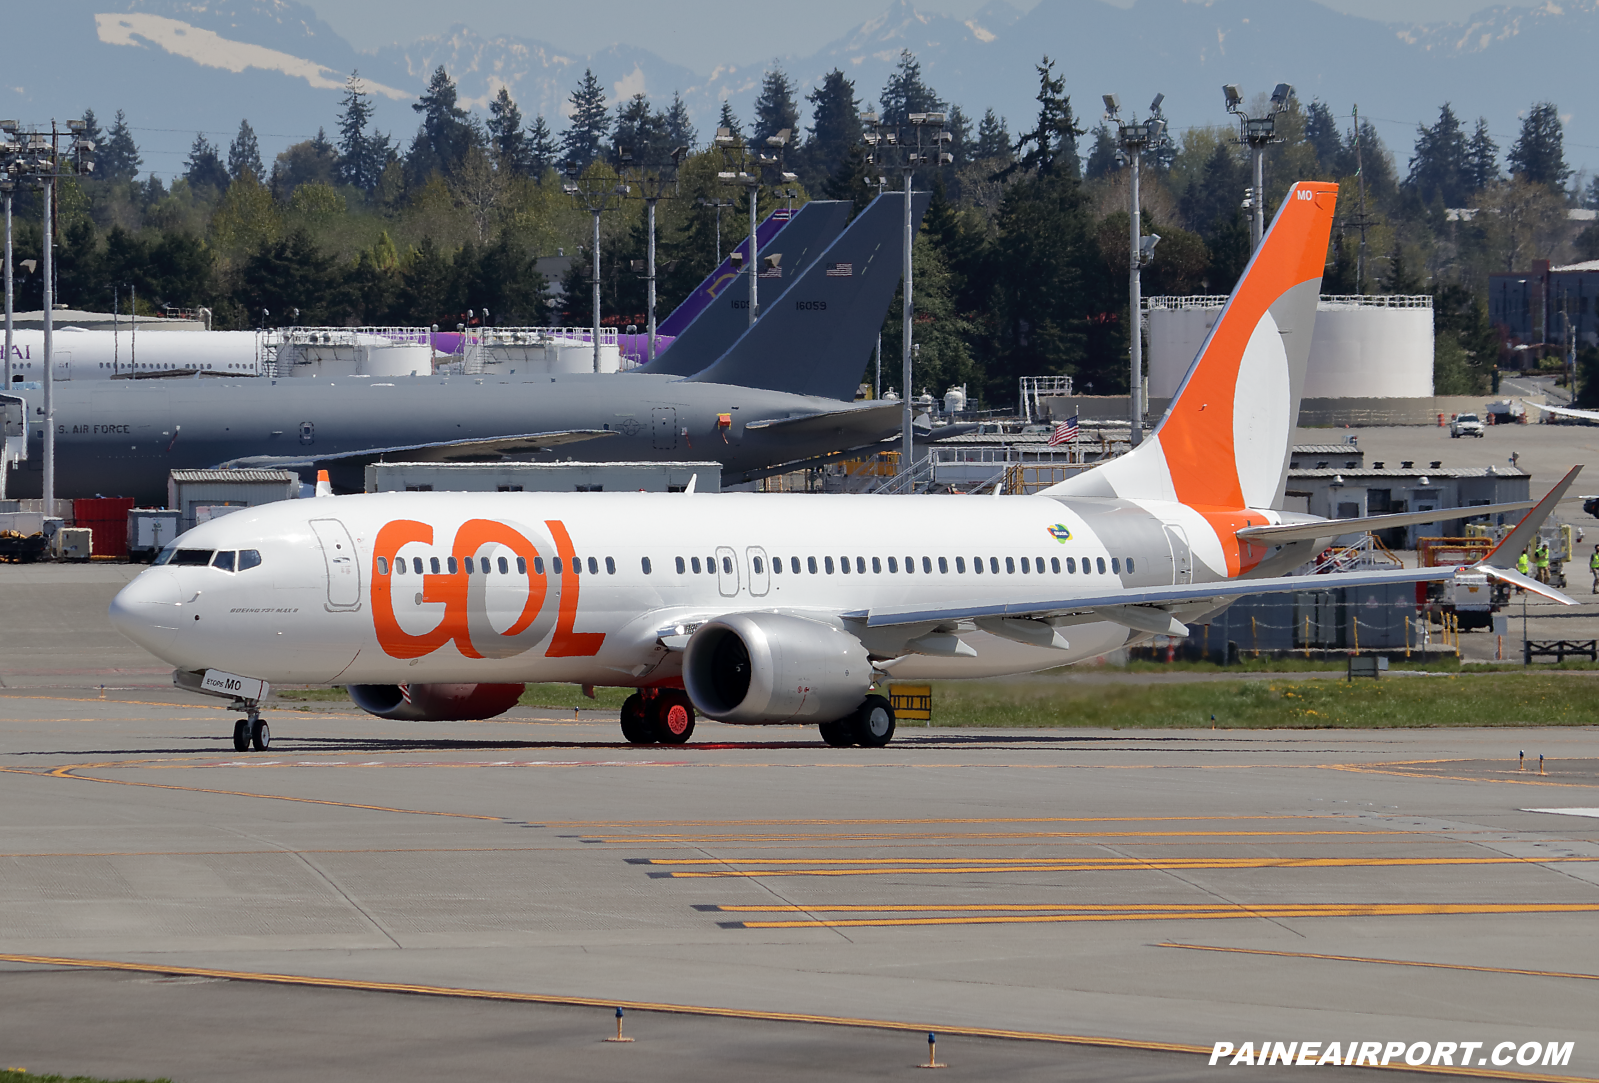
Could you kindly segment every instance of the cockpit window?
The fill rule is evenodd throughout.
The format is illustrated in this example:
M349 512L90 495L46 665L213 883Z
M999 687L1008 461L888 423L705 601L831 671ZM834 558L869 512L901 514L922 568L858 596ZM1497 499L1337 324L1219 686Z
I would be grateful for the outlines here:
M260 566L263 561L258 550L249 549L240 551L238 555L237 570L242 571Z
M212 566L222 570L231 572L234 570L236 553L233 551L218 551L212 562Z
M152 565L163 565L169 563L176 551L176 545L167 545L161 549L156 557L152 562Z
M176 566L204 566L210 564L214 554L213 550L193 549L178 549L169 562Z

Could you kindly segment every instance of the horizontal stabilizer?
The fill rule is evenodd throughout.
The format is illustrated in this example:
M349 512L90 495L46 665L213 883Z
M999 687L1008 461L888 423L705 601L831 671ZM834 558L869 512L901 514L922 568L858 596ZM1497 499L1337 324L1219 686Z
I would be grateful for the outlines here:
M1392 528L1525 510L1534 506L1533 501L1519 501L1499 504L1392 514L1367 517L1244 527L1234 532L1240 540L1260 544L1280 544L1296 541L1337 537L1348 533L1363 533Z
M1499 543L1479 564L1499 568L1508 568L1514 565L1519 554L1535 539L1539 530L1559 501L1570 488L1583 467L1578 465L1571 468L1568 472Z
M868 627L987 618L1016 617L1043 617L1143 605L1165 606L1186 603L1222 603L1249 595L1325 589L1332 587L1357 587L1452 580L1459 568L1441 567L1241 580L1172 585L1077 596L1041 596L1028 600L996 604L873 608L867 615ZM1125 612L1106 619L1122 624Z
M1577 605L1576 600L1549 586L1513 570L1496 567L1482 562L1468 570L1481 572L1494 579L1547 598L1564 605Z
M291 456L248 456L219 463L222 468L307 467L317 463L375 458L404 452L417 462L477 461L499 459L514 454L534 452L571 443L620 435L614 430L565 430L485 439L470 439Z
M799 438L822 434L854 432L881 434L892 428L897 429L902 415L901 403L896 402L871 402L859 406L833 411L782 418L757 420L744 425L746 432L766 432Z

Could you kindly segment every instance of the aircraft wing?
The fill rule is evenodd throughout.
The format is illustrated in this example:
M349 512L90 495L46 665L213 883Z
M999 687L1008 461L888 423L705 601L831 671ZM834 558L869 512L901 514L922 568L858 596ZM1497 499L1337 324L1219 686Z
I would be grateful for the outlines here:
M1125 607L1145 607L1145 612L1158 617L1152 607L1224 602L1248 595L1309 590L1451 580L1459 569L1450 566L1327 575L1294 576L1260 579L1237 579L1206 583L1182 584L1094 594L1043 596L1021 602L941 607L887 607L843 615L848 618L865 619L869 627L988 618L1040 618L1092 611L1110 620L1125 624L1110 612Z
M1531 500L1497 504L1356 518L1245 527L1234 532L1240 540L1261 544L1274 544L1322 538L1330 538L1353 532L1362 533L1391 528L1524 510L1535 506Z
M337 452L279 456L262 455L242 457L217 464L222 467L238 468L261 467L304 467L327 462L356 459L373 459L385 455L404 453L419 462L479 461L502 458L512 454L532 452L580 441L616 436L617 431L584 429L525 434L484 439L479 438L361 449Z
M1552 413L1557 415L1595 421L1599 421L1599 411L1586 410L1535 403L1529 400L1523 399L1524 404L1538 410Z

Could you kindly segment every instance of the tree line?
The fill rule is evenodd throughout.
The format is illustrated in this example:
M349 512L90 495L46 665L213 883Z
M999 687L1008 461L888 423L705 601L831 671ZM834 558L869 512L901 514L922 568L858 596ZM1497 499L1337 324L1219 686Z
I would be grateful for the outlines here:
M646 235L638 173L676 172L658 211L659 314L666 314L748 231L744 192L719 183L727 152L695 129L680 94L661 106L642 93L614 102L590 70L572 91L559 136L541 114L528 120L504 86L481 115L463 108L451 75L440 65L417 101L418 127L407 143L374 128L372 104L357 72L350 75L332 127L265 162L247 119L225 148L198 133L180 173L169 180L145 173L133 130L121 110L105 128L91 110L82 119L99 148L96 172L61 184L57 298L76 307L109 308L136 287L140 309L210 307L215 326L453 324L475 317L504 325L590 322L590 213L563 190L563 181L632 189L601 217L601 318L612 325L644 324ZM839 69L805 90L778 67L766 72L752 116L740 119L725 101L717 124L738 152L789 132L782 164L798 181L759 191L758 213L820 197L866 205L885 182L863 145L862 111L874 108L887 123L928 111L946 114L953 164L920 169L915 183L934 192L915 247L916 393L966 383L978 403L1012 404L1018 375L1071 374L1085 394L1127 392L1127 174L1108 123L1083 124L1052 60L1039 62L1036 110L1017 131L991 108L975 119L935 91L908 50L872 101ZM1535 103L1508 149L1444 104L1435 123L1420 125L1403 171L1370 121L1290 97L1265 163L1268 216L1297 179L1338 182L1339 212L1322 289L1328 293L1432 293L1438 330L1435 375L1439 393L1486 392L1502 346L1486 315L1487 274L1526 268L1532 259L1599 258L1599 230L1572 225L1568 209L1599 206L1599 179L1576 175L1565 162L1561 121L1553 103ZM1188 127L1144 156L1140 227L1163 238L1144 276L1145 295L1229 292L1249 257L1247 153L1230 127ZM18 260L39 252L38 196L18 193ZM900 356L899 301L884 323L883 354ZM38 274L18 274L21 307L40 304ZM555 304L540 258L565 289Z

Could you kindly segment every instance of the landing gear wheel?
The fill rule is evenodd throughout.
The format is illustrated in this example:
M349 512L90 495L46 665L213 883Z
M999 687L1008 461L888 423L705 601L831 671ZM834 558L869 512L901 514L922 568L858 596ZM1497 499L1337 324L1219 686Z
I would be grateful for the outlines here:
M848 747L854 745L856 741L851 719L836 721L819 724L820 735L826 744L835 747Z
M242 752L248 750L250 743L250 725L247 719L242 718L235 721L233 733L233 746L236 751Z
M887 745L892 738L896 727L895 713L889 699L879 695L870 695L849 719L856 743L867 748L879 748Z
M258 718L254 722L250 729L251 742L254 748L259 751L265 751L269 749L271 741L270 728L266 722Z
M663 744L685 744L690 738L694 729L695 712L689 697L681 690L662 690L656 698L653 712L655 740Z
M649 719L649 714L646 702L641 694L635 693L624 702L621 713L621 727L624 738L631 744L648 744L654 741L654 732Z

